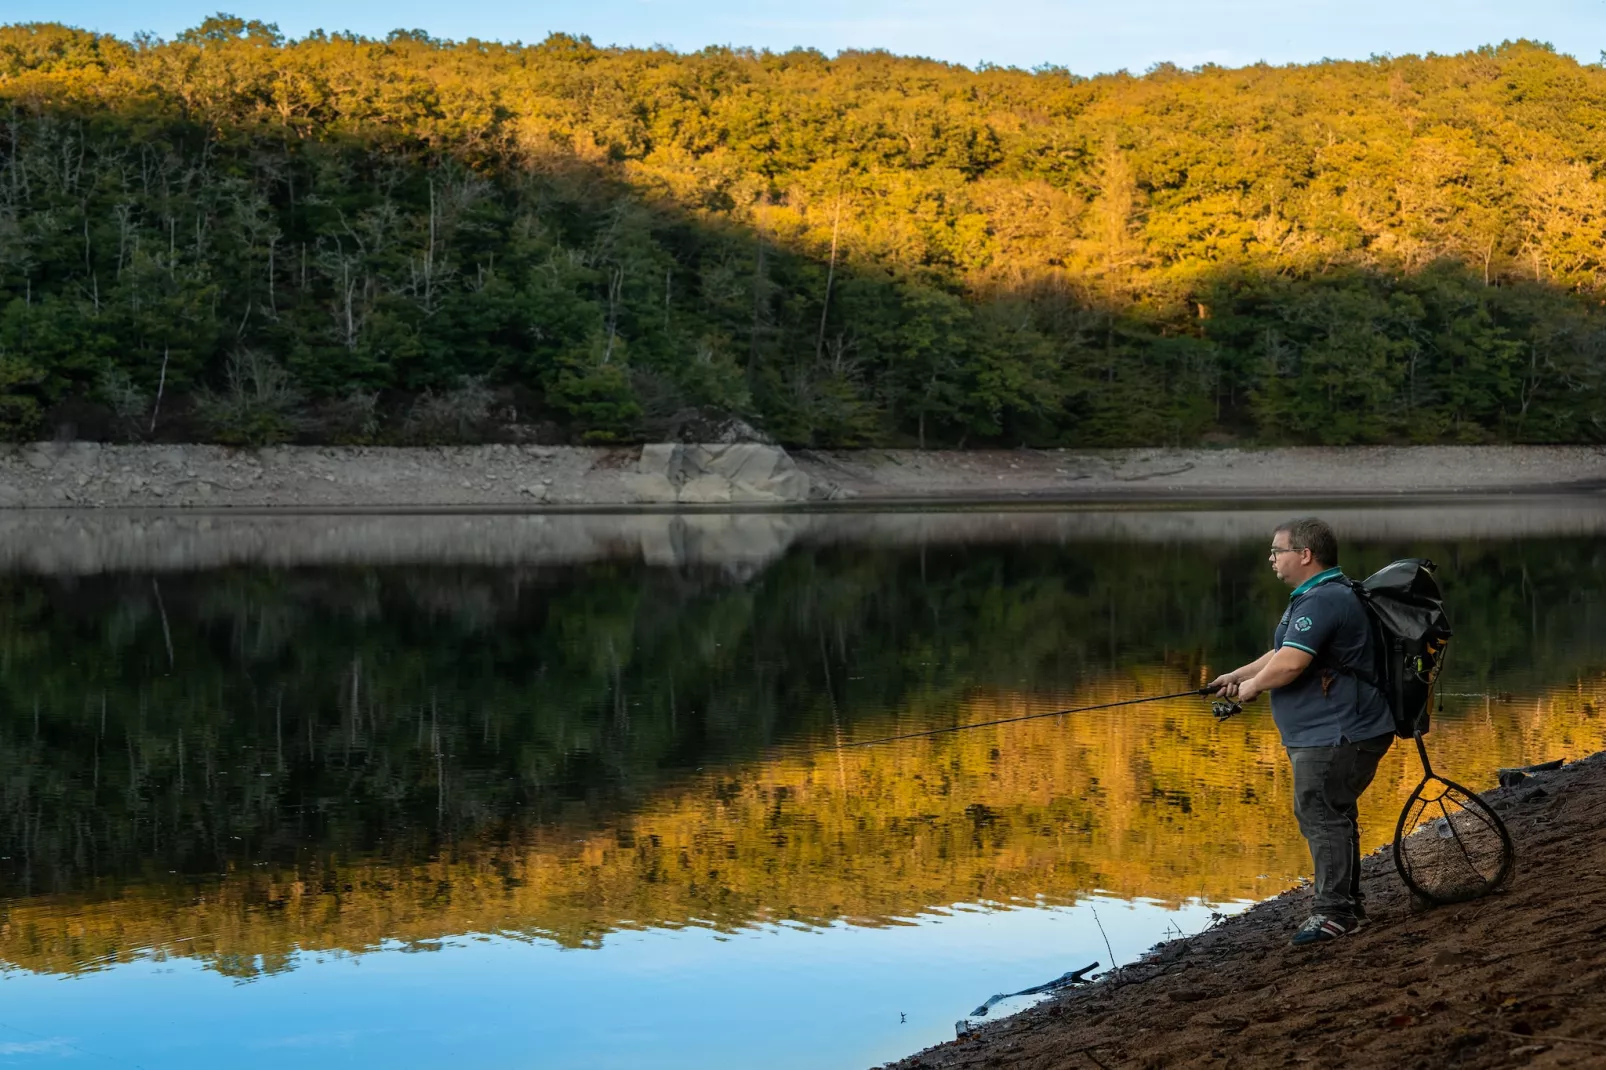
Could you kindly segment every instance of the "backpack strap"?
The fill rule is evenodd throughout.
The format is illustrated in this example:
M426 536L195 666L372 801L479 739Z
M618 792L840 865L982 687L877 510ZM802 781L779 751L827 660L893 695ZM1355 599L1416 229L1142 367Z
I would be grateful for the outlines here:
M1318 666L1343 675L1350 676L1369 686L1383 698L1392 711L1392 704L1388 701L1389 697L1378 678L1373 674L1355 667L1343 665L1331 662Z
M1392 709L1392 704L1388 702L1388 696L1380 679L1375 674L1354 666L1344 665L1331 655L1329 651L1323 650L1314 663L1317 667L1353 677L1375 689ZM1369 640L1373 634L1373 625L1370 611L1366 608L1364 596L1360 594L1361 583L1346 576L1341 580L1350 590L1360 605L1368 627ZM1374 650L1374 655L1382 652Z

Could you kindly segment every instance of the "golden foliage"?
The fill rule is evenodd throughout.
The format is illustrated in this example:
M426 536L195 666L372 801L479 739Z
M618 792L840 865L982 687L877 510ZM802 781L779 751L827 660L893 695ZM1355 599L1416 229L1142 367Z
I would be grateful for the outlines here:
M111 898L73 897L16 901L0 910L0 961L24 969L70 973L146 956L184 956L240 976L290 967L298 951L368 951L388 941L419 942L468 933L498 933L588 947L619 928L699 925L724 929L778 922L878 925L963 903L1069 902L1096 892L1168 903L1257 899L1276 893L1309 867L1290 809L1287 764L1262 708L1218 727L1196 701L1175 701L990 728L879 747L840 750L827 742L706 775L663 791L609 828L588 827L583 818L537 829L514 845L464 844L428 865L397 865L380 858L339 860L314 873L239 871L212 886L147 884ZM1581 755L1606 748L1606 679L1526 698L1456 701L1429 739L1435 763L1446 776L1483 788L1497 767ZM1362 804L1363 849L1389 841L1398 807L1420 775L1412 747L1395 746ZM1060 699L1075 705L1179 690L1191 683L1167 672ZM1000 693L972 697L961 721L980 721L1046 709L1041 699Z

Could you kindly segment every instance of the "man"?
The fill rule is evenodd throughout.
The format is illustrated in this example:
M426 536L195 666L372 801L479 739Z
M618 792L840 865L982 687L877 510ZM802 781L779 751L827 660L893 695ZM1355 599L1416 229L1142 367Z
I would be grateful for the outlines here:
M1220 676L1211 684L1222 694L1246 703L1269 690L1274 719L1292 764L1296 818L1309 846L1315 869L1315 911L1292 938L1295 945L1315 944L1350 933L1366 920L1361 889L1357 803L1393 740L1393 719L1382 693L1368 681L1377 679L1367 614L1339 568L1337 539L1329 526L1317 518L1301 518L1284 523L1274 531L1269 557L1275 575L1294 590L1275 630L1271 650L1252 663Z

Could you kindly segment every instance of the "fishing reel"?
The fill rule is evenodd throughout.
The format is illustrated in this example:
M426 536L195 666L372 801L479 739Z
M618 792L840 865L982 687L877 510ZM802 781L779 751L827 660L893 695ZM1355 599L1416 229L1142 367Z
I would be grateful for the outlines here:
M1243 708L1241 704L1231 699L1219 699L1211 703L1211 711L1214 717L1219 723L1233 716L1242 712Z

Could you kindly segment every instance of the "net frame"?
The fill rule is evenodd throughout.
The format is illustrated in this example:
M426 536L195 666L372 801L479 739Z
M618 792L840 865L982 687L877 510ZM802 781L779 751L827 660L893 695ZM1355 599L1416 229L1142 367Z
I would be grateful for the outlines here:
M1393 856L1397 872L1413 894L1430 904L1443 905L1481 898L1498 890L1510 880L1515 871L1516 853L1509 831L1501 818L1478 794L1459 784L1439 776L1433 771L1421 734L1414 736L1425 774L1402 808L1397 822L1393 844ZM1436 885L1411 861L1407 843L1416 836L1428 834L1422 830L1438 821L1443 821L1450 835L1439 834L1436 839L1453 841L1465 864L1465 871L1477 877L1454 887ZM1499 850L1498 863L1492 876L1473 857L1467 841L1474 828L1468 828L1467 815L1494 835ZM1444 803L1448 799L1459 808L1454 814ZM1436 794L1427 794L1435 783L1439 786ZM1436 807L1439 815L1423 817Z

